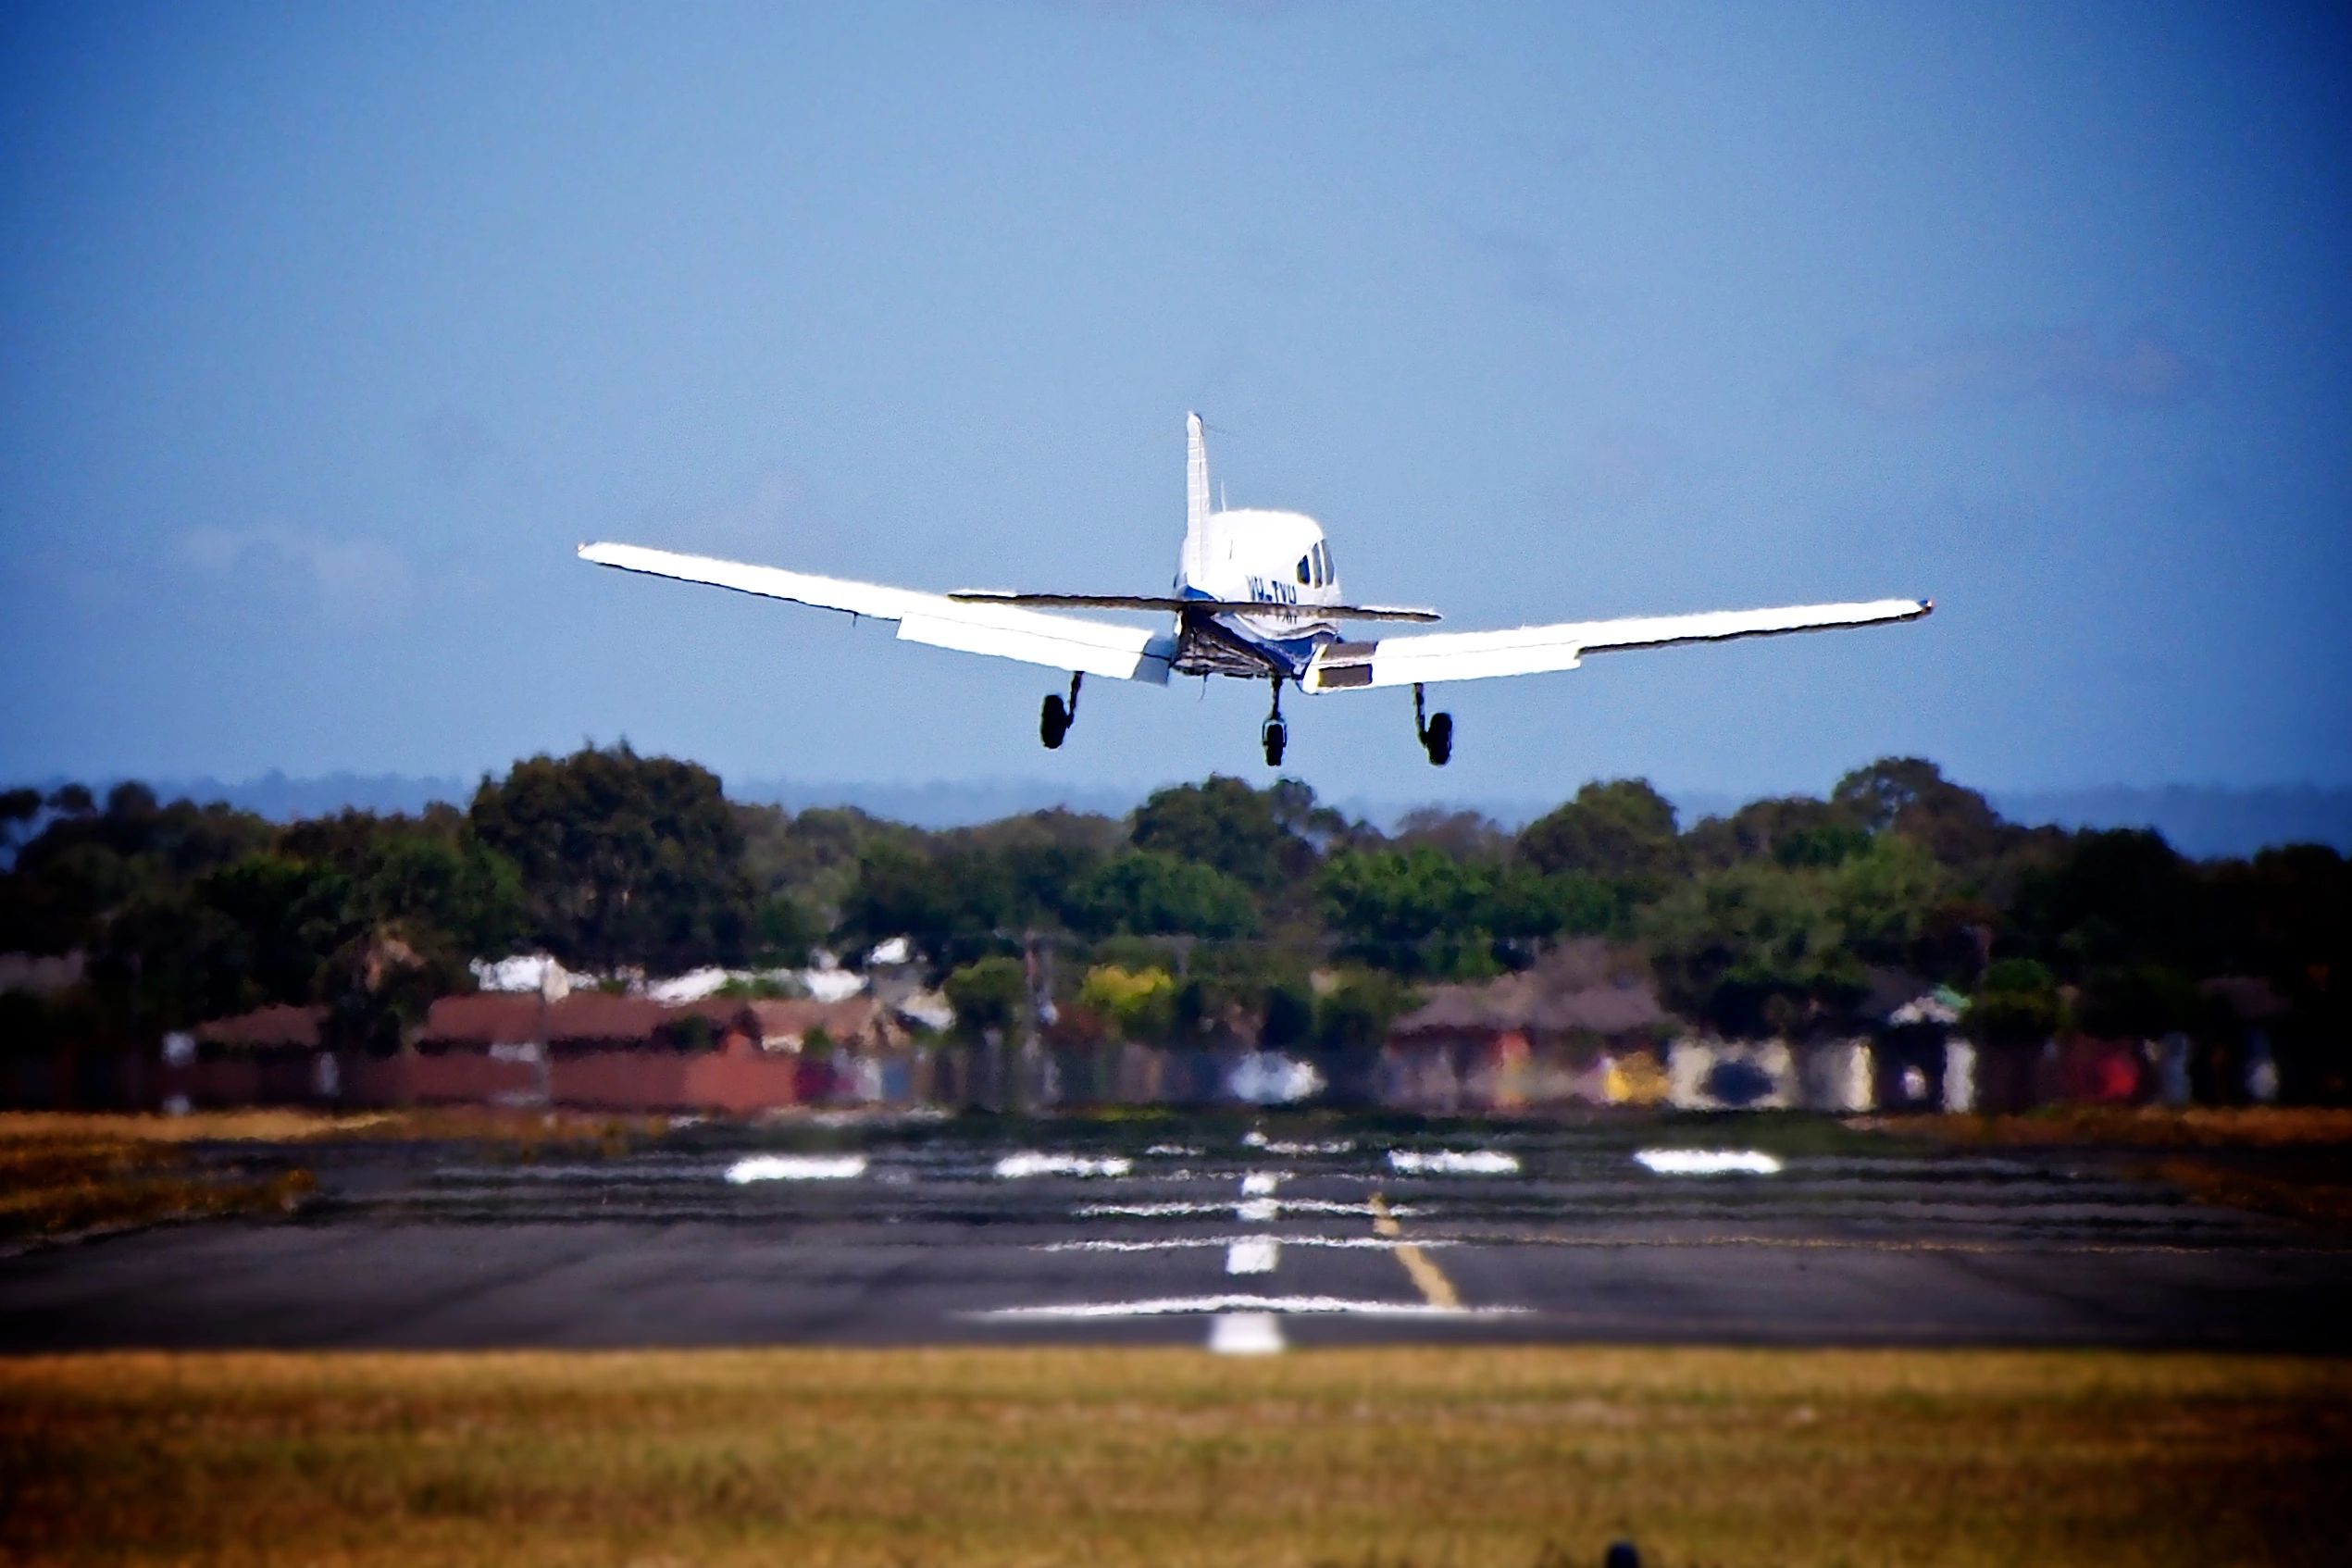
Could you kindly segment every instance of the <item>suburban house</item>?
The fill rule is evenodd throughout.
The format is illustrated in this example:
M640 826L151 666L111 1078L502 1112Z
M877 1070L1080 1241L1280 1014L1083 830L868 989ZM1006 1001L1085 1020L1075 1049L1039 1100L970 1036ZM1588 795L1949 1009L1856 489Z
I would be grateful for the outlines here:
M1393 1023L1382 1056L1376 1087L1380 1101L1395 1107L1441 1113L1570 1104L1651 1104L1664 1098L1665 1079L1659 1040L1674 1027L1639 955L1594 938L1565 942L1528 970L1485 982L1428 987L1423 1005Z

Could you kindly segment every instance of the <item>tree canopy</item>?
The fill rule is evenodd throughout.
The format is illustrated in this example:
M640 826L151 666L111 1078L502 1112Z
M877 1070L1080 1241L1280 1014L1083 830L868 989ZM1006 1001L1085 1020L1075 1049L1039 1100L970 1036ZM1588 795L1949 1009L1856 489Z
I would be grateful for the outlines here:
M268 1002L325 1005L340 1039L394 1045L431 995L467 985L467 962L535 948L599 974L802 962L823 947L856 964L873 945L901 937L971 1031L1027 1018L1031 973L1079 1020L1174 1041L1243 1036L1326 1052L1333 1071L1412 987L1524 969L1573 937L1641 946L1669 1006L1694 1024L1739 1034L1857 1027L1865 998L1898 985L1948 984L1973 999L1969 1027L1982 1040L2010 1042L2072 1027L2131 1037L2178 1028L2222 1039L2243 1024L2219 999L2261 988L2273 1039L2343 1075L2352 955L2352 866L2332 847L2292 845L2243 860L2190 861L2147 829L2070 830L2011 824L1924 758L1886 758L1841 777L1826 796L1762 799L1685 827L1661 793L1639 778L1592 782L1515 832L1477 814L1435 809L1405 815L1391 835L1324 803L1296 779L1258 787L1224 776L1155 791L1125 819L1053 810L933 832L835 807L798 812L729 802L708 769L616 745L529 759L482 783L468 804L404 816L347 812L278 826L223 805L162 800L140 784L0 791L0 952L83 957L81 986L38 1009L24 1036L131 1039Z

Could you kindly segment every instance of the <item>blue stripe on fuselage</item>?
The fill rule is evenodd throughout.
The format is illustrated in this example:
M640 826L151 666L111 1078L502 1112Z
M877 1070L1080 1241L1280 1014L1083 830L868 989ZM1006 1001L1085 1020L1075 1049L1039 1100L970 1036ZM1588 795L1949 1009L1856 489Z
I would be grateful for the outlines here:
M1311 623L1301 629L1279 634L1255 628L1240 612L1210 616L1224 632L1263 656L1292 680L1302 677L1318 650L1326 643L1340 640L1340 632L1326 622ZM1180 597L1213 601L1215 596L1191 584L1184 584ZM1290 607L1269 604L1269 609Z

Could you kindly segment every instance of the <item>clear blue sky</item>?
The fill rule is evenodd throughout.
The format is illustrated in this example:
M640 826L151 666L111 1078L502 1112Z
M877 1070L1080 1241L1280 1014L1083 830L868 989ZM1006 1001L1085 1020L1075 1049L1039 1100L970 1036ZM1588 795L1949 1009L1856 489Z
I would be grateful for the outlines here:
M10 671L0 776L477 771L594 737L699 758L731 775L891 781L1060 777L1094 790L1258 767L1258 690L1093 686L1064 751L1037 749L1043 670L896 644L883 627L583 566L575 541L616 538L922 585L1150 591L1167 581L1181 528L1183 412L1204 410L1231 501L1314 512L1355 597L1440 605L1455 627L1898 594L1939 601L1924 626L1594 659L1581 672L1447 689L1461 730L1445 775L1419 756L1403 692L1292 699L1292 771L1338 798L1557 799L1583 778L1641 774L1682 790L1816 790L1873 755L1920 752L1985 787L2352 781L2352 15L2341 5L2008 6L417 6L17 5L0 12L1 641Z

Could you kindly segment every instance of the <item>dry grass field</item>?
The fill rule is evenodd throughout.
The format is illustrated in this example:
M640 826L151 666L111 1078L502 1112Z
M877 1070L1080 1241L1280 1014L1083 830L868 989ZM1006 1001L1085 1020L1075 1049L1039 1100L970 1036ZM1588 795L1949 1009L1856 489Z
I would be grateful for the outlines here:
M617 1154L658 1124L604 1117L562 1117L457 1109L333 1116L291 1110L250 1109L183 1115L30 1112L0 1113L0 1241L76 1235L206 1215L288 1211L299 1205L315 1186L307 1171L287 1164L285 1151L326 1138L492 1144L505 1156L528 1160L548 1152L585 1150ZM213 1146L216 1158L198 1159L198 1145Z
M2142 1153L2144 1173L2178 1187L2201 1202L2268 1213L2333 1231L2352 1230L2352 1109L2270 1107L2194 1108L2073 1106L2001 1116L1949 1115L1876 1120L1855 1124L1957 1145L2001 1148L2124 1150Z
M14 1562L428 1564L1293 1564L1529 1568L1596 1562L1608 1539L1630 1534L1654 1566L2318 1563L2342 1562L2352 1438L2352 1364L2335 1361L2095 1353L1568 1350L1314 1352L1240 1362L1185 1350L1000 1350L474 1355L113 1355L0 1362L0 1559Z
M1857 1119L1858 1124L1951 1143L2005 1147L2110 1147L2183 1149L2352 1148L2352 1108L2252 1106L2248 1107L2056 1106L2035 1112L2003 1115L1956 1114Z

